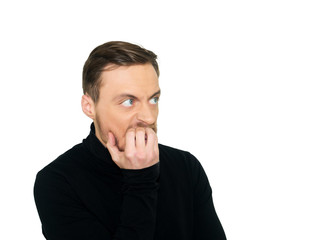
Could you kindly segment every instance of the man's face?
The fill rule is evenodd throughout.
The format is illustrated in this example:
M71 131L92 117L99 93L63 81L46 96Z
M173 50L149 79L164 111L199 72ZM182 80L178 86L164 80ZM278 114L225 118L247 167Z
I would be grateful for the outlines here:
M96 135L103 144L106 144L108 140L108 132L110 131L114 134L118 148L123 151L125 147L125 136L128 129L140 127L151 127L156 133L157 129L156 125L158 114L158 100L160 96L160 91L157 74L151 64L142 64L144 65L122 66L111 66L107 66L101 75L102 81L98 103L95 104L95 113L94 122L96 129Z

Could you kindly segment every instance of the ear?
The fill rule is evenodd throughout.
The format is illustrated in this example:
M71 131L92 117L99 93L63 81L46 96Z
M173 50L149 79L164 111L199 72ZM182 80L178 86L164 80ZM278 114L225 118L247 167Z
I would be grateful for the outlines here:
M81 102L82 110L85 114L86 115L93 120L95 120L95 105L92 99L89 95L86 94L82 96Z

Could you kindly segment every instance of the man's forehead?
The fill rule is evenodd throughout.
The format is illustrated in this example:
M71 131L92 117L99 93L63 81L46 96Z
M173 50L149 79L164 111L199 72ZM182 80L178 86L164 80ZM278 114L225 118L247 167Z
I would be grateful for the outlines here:
M139 98L140 94L136 94L132 92L126 92L124 91L123 93L117 94L114 96L114 99L131 98ZM156 96L160 96L161 92L160 88L159 90L155 91L154 92L147 95L148 98L152 98Z
M113 65L107 66L101 75L101 80L100 91L103 95L106 94L113 98L117 96L124 95L132 95L138 97L149 97L156 93L160 93L159 91L160 89L157 75L151 64L149 65L141 65L123 66Z

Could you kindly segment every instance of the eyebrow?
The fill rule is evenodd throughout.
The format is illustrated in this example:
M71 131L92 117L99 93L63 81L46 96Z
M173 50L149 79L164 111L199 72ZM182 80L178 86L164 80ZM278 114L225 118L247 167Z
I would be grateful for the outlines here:
M161 94L161 90L159 90L153 94L149 99L151 99L155 97L156 96Z
M117 100L125 98L138 99L137 97L131 94L124 93L122 94L121 94L115 97L114 100ZM155 97L156 96L161 94L161 90L159 90L153 94L149 99L151 99Z

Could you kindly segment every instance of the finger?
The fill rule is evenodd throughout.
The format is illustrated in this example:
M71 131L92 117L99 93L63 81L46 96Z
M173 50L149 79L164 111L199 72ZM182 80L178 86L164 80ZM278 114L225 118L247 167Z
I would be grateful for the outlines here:
M126 134L126 141L125 148L125 152L130 153L134 152L136 147L135 146L135 129L132 128L128 130Z
M150 128L146 128L147 139L147 143L146 145L147 149L152 150L154 150L158 148L158 141L156 133Z
M136 129L136 148L139 149L145 148L146 144L146 132L145 128L142 128L140 127Z
M116 142L114 134L111 132L109 132L108 135L108 140L106 146L111 156L114 161L118 161L120 157L120 152L116 144Z

